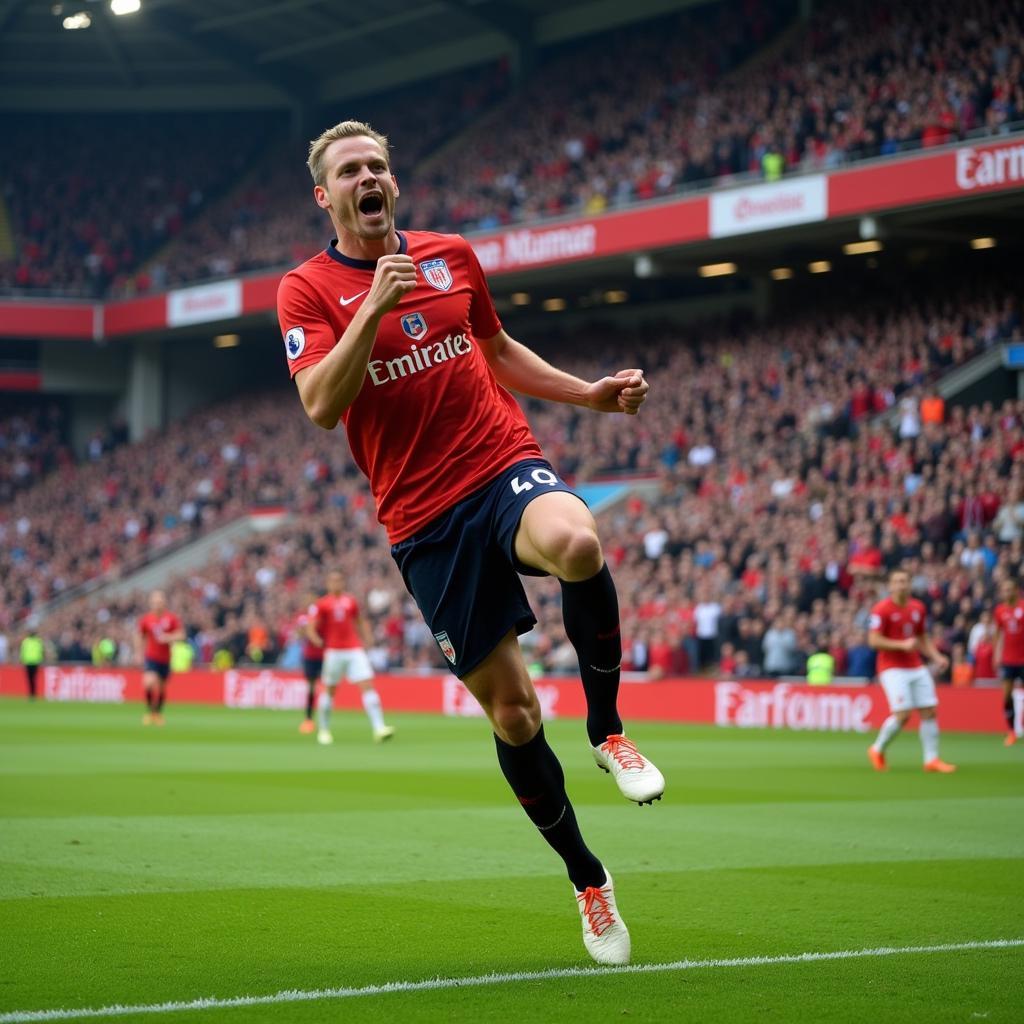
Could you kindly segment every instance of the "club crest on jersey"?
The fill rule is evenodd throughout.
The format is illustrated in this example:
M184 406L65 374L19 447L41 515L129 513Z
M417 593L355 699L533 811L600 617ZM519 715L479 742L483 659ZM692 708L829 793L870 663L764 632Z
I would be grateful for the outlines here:
M305 346L305 337L303 328L299 327L288 329L285 336L285 343L287 358L294 361L303 351Z
M442 652L450 663L454 665L456 658L456 652L446 631L434 634L435 640L437 641Z
M418 341L426 335L428 327L423 314L419 312L415 312L401 317L401 326L406 335L415 341Z
M435 289L441 291L448 291L454 282L445 259L438 258L421 262L419 266L426 282Z

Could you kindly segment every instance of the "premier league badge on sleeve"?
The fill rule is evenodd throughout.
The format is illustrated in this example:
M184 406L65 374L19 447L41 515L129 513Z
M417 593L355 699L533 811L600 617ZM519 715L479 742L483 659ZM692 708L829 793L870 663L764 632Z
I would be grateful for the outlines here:
M422 261L419 266L424 278L429 285L439 291L446 291L450 289L453 283L452 275L444 258Z
M442 652L450 663L454 665L456 660L456 653L453 645L446 631L433 634Z
M289 360L294 360L303 352L305 345L305 339L303 327L296 327L288 330L285 336L285 344L287 356Z
M414 341L418 341L422 339L427 332L427 323L422 313L416 312L402 316L400 322L404 333Z

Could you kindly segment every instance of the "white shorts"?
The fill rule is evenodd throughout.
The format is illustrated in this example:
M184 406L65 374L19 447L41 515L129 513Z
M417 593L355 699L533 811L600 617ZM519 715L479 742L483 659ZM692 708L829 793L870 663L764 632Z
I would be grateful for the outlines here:
M899 712L919 708L930 708L938 705L934 680L926 667L914 668L891 668L880 673L880 682L886 694L891 712Z
M320 680L328 687L333 687L343 679L354 684L362 683L372 679L374 675L370 661L364 649L360 648L350 649L325 649Z

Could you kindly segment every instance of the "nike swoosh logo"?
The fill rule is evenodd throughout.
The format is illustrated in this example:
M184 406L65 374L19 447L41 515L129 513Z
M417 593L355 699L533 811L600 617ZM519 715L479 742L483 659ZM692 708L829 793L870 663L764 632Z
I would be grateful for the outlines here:
M351 297L347 298L343 296L339 297L339 301L342 306L346 306L355 301L367 293L369 289L365 289L365 290Z

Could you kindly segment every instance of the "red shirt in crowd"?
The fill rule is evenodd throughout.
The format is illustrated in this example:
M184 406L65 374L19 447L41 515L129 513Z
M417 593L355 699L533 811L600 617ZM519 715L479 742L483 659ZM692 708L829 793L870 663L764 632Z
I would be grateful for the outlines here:
M145 638L144 653L144 658L163 664L170 664L170 643L164 642L162 638L167 635L179 631L182 627L180 619L173 612L165 611L161 613L148 612L139 619L138 626L139 632Z
M400 251L414 258L418 284L380 322L361 392L342 416L355 462L368 477L379 515L392 544L406 538L516 462L542 455L516 399L498 383L479 345L502 330L482 270L471 246L459 236L413 231L399 233ZM278 315L291 374L320 362L339 341L373 282L376 262L345 257L333 245L284 276L278 292Z
M994 611L994 620L1001 633L1002 639L1001 665L1018 666L1024 665L1024 597L1011 606L1001 602Z
M356 628L359 612L358 604L350 594L332 595L328 594L318 600L309 610L317 631L324 642L323 650L329 649L348 650L362 647L363 643ZM318 649L317 657L322 655L322 650Z
M890 640L898 640L925 635L926 611L923 603L911 597L904 606L899 605L889 596L872 607L869 626L871 630ZM877 673L893 668L907 669L921 667L924 663L918 650L908 652L888 650L878 650Z

